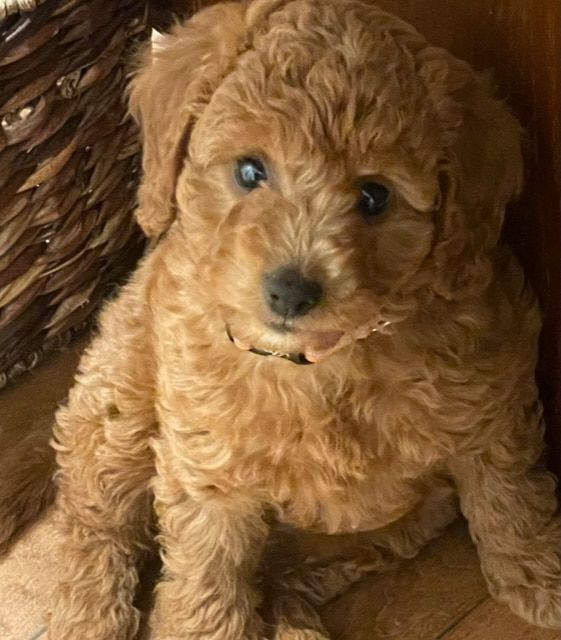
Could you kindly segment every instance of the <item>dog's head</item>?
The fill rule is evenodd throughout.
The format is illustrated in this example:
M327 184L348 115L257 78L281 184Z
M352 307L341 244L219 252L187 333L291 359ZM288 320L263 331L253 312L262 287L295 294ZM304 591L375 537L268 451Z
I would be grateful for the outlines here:
M196 268L199 294L212 306L220 308L239 343L271 349L306 351L316 357L340 344L342 336L362 337L379 323L396 318L436 295L451 299L473 294L487 284L491 271L489 257L499 237L505 206L518 190L522 176L518 124L470 67L441 49L430 46L410 25L361 0L257 0L211 6L177 29L146 60L131 89L131 106L142 127L145 172L137 218L148 235L160 235L173 224L184 243L185 262Z

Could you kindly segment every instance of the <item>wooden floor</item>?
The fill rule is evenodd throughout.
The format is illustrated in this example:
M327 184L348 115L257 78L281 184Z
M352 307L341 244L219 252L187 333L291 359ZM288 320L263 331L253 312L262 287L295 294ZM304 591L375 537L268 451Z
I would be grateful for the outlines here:
M480 570L476 552L470 541L464 522L457 522L439 539L428 546L415 560L405 563L394 572L369 577L323 609L322 614L334 640L560 640L561 632L543 630L526 625L506 609L489 598ZM47 423L56 404L63 398L70 383L79 351L85 343L82 339L70 351L56 354L18 384L0 393L0 428L5 436L16 438L33 424L36 429ZM9 629L10 604L2 591L10 577L3 576L0 566L0 640L28 640L32 634L25 637L1 633L3 628ZM17 570L25 572L26 568L20 562ZM19 601L17 608L19 612L26 610Z

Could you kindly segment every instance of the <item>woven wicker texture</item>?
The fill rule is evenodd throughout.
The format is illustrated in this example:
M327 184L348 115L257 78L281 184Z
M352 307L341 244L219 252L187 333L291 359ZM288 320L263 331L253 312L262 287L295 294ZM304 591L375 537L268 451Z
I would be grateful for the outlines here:
M36 8L41 0L0 0L0 20L8 16L18 12L28 12Z
M34 364L40 354L58 345L73 330L85 322L107 292L109 284L115 282L140 253L142 240L132 217L138 171L138 149L135 127L126 116L125 87L130 50L144 33L144 2L135 0L0 0L0 6L12 13L0 21L0 386ZM38 5L29 12L9 10L15 6Z

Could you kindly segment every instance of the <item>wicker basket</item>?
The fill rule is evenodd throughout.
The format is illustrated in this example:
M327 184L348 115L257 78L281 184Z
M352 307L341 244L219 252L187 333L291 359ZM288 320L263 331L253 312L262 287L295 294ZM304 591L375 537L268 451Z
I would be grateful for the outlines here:
M138 152L135 127L126 116L125 89L129 52L146 31L144 26L145 2L135 0L0 0L0 387L36 363L41 354L61 344L88 319L110 287L132 265L142 250L142 238L132 218L138 170Z

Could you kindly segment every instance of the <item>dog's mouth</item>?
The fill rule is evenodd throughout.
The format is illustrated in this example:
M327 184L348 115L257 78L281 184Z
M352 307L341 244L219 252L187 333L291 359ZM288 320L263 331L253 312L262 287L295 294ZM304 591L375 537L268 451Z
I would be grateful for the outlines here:
M306 346L304 350L294 352L275 350L271 350L256 346L250 342L242 340L234 335L229 325L226 326L226 333L231 342L239 349L259 356L280 358L299 365L308 365L317 363L336 352L354 343L365 339L376 333L383 333L392 323L387 320L378 320L366 323L350 331L342 331L338 330L318 332L309 331L303 332L295 332Z
M284 359L299 365L304 365L315 364L308 359L304 353L290 352L272 351L251 346L239 340L232 335L229 327L226 327L226 332L231 342L242 351L247 351L257 355L268 357L271 356Z

